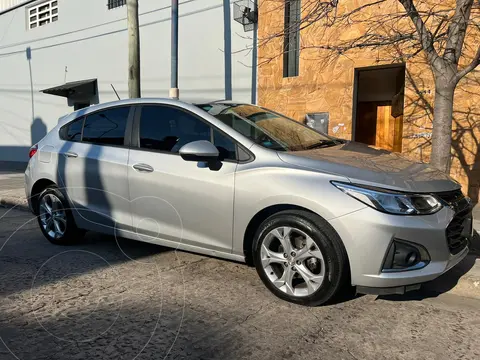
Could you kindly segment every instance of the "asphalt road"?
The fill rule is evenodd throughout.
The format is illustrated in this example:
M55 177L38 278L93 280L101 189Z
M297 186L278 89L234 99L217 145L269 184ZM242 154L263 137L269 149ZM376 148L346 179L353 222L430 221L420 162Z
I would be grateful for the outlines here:
M440 294L425 291L406 296L389 297L361 296L325 307L309 308L289 304L277 299L266 290L253 269L245 265L172 250L157 246L88 233L84 244L67 247L53 246L43 238L32 215L20 211L0 209L0 277L0 359L233 359L480 359L480 301L449 294Z

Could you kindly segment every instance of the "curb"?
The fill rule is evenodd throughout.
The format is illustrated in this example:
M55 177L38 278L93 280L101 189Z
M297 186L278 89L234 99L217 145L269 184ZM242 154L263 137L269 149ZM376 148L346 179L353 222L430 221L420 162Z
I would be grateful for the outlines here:
M473 252L470 252L460 263L436 279L426 283L422 287L423 289L436 294L446 293L469 298L480 299L480 257Z
M3 198L0 194L0 206L4 207L5 208L13 208L17 210L26 211L30 211L28 204L28 202L25 198L8 196L3 196Z
M476 299L480 300L480 278L466 275L460 279L456 285L452 289L447 292L450 294L470 298Z

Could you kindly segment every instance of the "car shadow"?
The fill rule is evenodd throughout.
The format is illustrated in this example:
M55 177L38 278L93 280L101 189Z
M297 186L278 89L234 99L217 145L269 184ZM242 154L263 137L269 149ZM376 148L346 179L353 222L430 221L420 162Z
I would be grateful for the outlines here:
M164 252L173 251L174 249L154 244L121 237L94 232L87 232L81 243L70 247L70 249L77 247L85 250L90 249L100 254L104 254L121 253L126 259L123 261L133 260L137 260Z
M137 262L141 264L156 264L161 261L155 256L175 250L162 246L88 231L81 242L62 247L48 244L41 234L39 229L33 232L30 230L36 228L36 219L32 219L25 227L2 238L0 234L0 246L2 250L0 260L0 269L3 275L0 290L0 297L5 297L55 283L59 284L66 278L74 278L82 274L105 270L107 268L130 262ZM11 224L12 228L18 227L18 224ZM43 272L52 273L48 277Z
M474 234L471 240L469 245L470 247L470 254L477 256L477 258L480 258L480 234L475 230L474 229Z
M478 258L480 258L480 236L474 229L474 235L470 243L470 252L461 262L439 277L422 285L422 286L419 290L406 293L402 295L388 295L376 297L379 299L394 301L420 301L424 299L437 297L442 294L450 291L457 286L461 278L469 272L474 266Z
M206 317L203 312L193 311L188 307L166 302L156 293L155 301L144 303L133 301L130 295L128 305L122 301L109 303L107 299L116 297L114 293L108 293L108 289L100 289L101 293L107 294L106 298L95 303L83 303L69 308L64 304L47 304L34 312L35 316L30 313L22 314L5 321L0 330L0 337L3 343L0 347L1 358L34 359L90 359L95 358L110 359L161 358L190 359L216 359L228 358L232 352L246 359L251 353L251 348L238 332L233 334L223 322L221 315ZM50 296L43 294L39 298L50 300ZM225 318L229 318L230 314L222 314ZM118 283L115 287L122 288ZM88 289L83 289L87 295ZM145 292L145 288L140 289Z
M343 289L331 299L331 300L321 306L329 306L336 305L348 302L353 301L362 297L366 295L365 294L357 293L356 291L356 287L352 286L348 286Z

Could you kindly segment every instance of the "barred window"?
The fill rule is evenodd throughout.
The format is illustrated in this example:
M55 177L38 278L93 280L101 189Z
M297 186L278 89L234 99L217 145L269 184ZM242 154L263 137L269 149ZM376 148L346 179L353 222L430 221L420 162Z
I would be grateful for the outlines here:
M109 10L110 9L111 9L126 5L126 0L108 0L107 6Z
M28 24L28 28L31 29L45 25L58 20L58 0L49 0L37 4L26 9L27 13Z

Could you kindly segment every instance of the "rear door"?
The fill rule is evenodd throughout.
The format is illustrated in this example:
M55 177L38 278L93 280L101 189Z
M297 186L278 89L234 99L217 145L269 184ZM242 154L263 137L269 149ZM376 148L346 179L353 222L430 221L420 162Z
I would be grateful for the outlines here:
M235 170L237 166L235 142L224 134L213 128L207 121L180 107L155 104L156 105L143 105L136 110L135 123L132 135L132 148L130 152L128 172L133 226L140 240L148 241L172 246L176 243L224 252L231 252L232 242L233 207ZM222 155L222 160L214 169L202 162L184 161L178 152L183 145L196 140L211 140L217 147Z
M79 226L93 230L110 231L115 228L122 229L131 229L131 221L128 188L128 174L127 169L129 149L128 144L133 116L133 106L120 106L99 111L85 116L77 120L62 134L65 141L60 150L58 172L60 186L65 186L66 191L75 209L74 213Z

